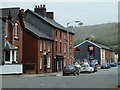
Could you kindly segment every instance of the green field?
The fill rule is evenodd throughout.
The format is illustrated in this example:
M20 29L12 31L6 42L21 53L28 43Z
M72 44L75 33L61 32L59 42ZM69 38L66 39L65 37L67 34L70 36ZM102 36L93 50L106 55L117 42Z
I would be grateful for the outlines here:
M118 44L118 23L109 23L105 24L101 24L97 25L87 26L76 27L72 28L75 32L76 36L75 34L75 45L76 45L83 41L87 38L89 38L102 43L107 45Z

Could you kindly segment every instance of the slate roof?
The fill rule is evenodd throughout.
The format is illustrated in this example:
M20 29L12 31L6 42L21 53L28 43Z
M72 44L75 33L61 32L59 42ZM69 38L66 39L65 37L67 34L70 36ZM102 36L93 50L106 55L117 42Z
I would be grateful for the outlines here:
M12 22L15 23L20 9L19 7L15 7L13 8L4 8L0 9L0 18L8 18L10 15L12 18Z
M11 43L7 42L6 41L4 49L7 50L16 50L16 49Z
M25 28L30 32L39 38L45 38L43 39L53 40L53 39L44 33L43 33L35 27L26 21L24 21Z
M112 49L106 46L95 42L95 44L96 44L102 48L109 50L113 50Z
M76 34L71 30L66 28L60 24L53 20L49 18L45 17L42 16L33 11L28 9L26 12L30 11L32 13L46 22L52 26L56 28L67 32L67 31L72 34Z
M112 51L112 49L108 47L97 42L93 42L88 40L86 40L74 47L75 48L76 48L85 43L88 42L98 47L99 48L107 49L108 50Z

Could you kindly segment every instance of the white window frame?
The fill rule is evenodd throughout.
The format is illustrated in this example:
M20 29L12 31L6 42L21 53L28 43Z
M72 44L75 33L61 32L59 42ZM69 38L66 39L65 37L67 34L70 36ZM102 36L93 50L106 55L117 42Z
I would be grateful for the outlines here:
M40 69L42 69L42 56L40 56Z
M42 45L43 47L42 43L42 40L40 40L40 51L42 51Z
M47 58L47 68L50 68L50 64L51 62L50 61L51 59L49 55Z
M64 66L66 66L66 58L64 58Z
M48 41L48 52L50 52L50 48L51 44L50 46L50 41Z
M18 55L19 57L18 51L19 47L14 47L17 49L16 52L16 61L14 62L18 63ZM14 53L15 53L15 52L14 51Z
M18 23L15 23L15 39L18 39L19 30L18 25Z
M67 46L66 45L68 44L64 43L64 52L66 52L66 48Z
M44 50L46 50L46 41L44 41Z
M6 20L5 25L5 38L9 37L8 36L8 22Z
M8 61L6 61L6 53L4 53L5 59L5 64L12 64L13 54L12 56L13 52L12 50L8 51L10 52L10 60Z

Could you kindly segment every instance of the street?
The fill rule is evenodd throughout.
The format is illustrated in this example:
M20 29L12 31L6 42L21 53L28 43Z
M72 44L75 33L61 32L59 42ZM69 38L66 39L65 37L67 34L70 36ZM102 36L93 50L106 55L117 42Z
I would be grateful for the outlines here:
M118 82L118 67L120 67L120 66L116 67L112 67L111 69L101 69L97 72L91 74L87 73L81 73L80 75L76 76L72 75L68 76L54 76L42 77L36 76L38 77L12 77L2 78L2 85L3 87L1 88L117 88Z

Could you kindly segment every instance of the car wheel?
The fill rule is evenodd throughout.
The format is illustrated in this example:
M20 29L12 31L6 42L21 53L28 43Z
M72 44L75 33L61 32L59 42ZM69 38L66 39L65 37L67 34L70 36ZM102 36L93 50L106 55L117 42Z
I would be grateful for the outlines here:
M79 73L76 74L79 75Z
M90 73L92 73L92 70L90 70Z
M74 76L76 76L76 72L74 72Z
M64 74L63 72L63 76L66 76L65 72Z

